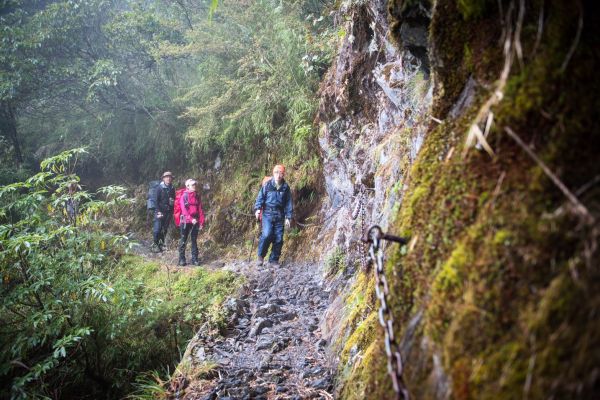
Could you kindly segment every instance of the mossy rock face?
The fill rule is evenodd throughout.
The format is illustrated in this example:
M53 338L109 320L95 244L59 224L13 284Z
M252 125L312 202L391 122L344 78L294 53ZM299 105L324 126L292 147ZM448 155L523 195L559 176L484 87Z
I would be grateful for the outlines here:
M501 28L498 14L487 10L498 8L485 0L466 0L458 1L443 0L435 2L434 13L431 24L430 33L431 50L430 55L433 73L436 84L436 100L432 112L437 118L444 118L458 98L466 84L469 76L473 76L477 81L487 81L498 75L500 64L501 52L498 42L501 35Z
M600 17L591 11L591 2L583 2L580 7L566 1L532 3L527 5L521 34L522 60L514 60L502 101L492 108L495 123L487 140L496 152L494 158L474 148L463 152L468 128L496 81L503 62L500 17L497 1L435 1L430 34L433 73L437 82L433 115L444 120L471 76L477 87L473 102L455 120L450 117L431 127L409 177L410 183L390 232L411 236L411 246L388 246L386 270L391 290L389 303L396 318L397 337L404 339L412 328L409 323L418 312L424 311L405 354L405 379L415 398L491 399L500 398L595 398L600 360L600 329L596 316L600 300L600 281L597 224L586 223L544 171L503 129L510 126L550 170L574 193L595 218L599 219L600 125L595 114L600 110L600 83L593 68L599 58L597 44ZM360 364L346 374L341 398L353 398L355 392L367 398L391 398L381 339L375 334L374 342L361 341L365 353ZM444 390L435 389L442 382L449 383ZM584 28L578 33L580 15ZM542 27L538 18L543 8Z

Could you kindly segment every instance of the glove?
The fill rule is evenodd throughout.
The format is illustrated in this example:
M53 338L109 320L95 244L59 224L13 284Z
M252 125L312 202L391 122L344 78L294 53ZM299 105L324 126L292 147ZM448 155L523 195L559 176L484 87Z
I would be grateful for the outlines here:
M286 218L285 221L285 226L286 228L290 228L291 224L291 222L289 218Z
M260 219L260 215L261 211L260 210L256 210L255 213L255 217L258 221L259 217Z

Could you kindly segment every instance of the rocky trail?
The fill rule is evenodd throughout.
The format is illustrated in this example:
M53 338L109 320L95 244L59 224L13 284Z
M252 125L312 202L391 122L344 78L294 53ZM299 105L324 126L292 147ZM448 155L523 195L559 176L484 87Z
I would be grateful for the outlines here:
M172 399L332 399L334 363L326 354L327 341L321 337L320 322L330 301L330 291L323 279L319 264L303 262L284 262L278 269L268 265L257 267L254 262L238 261L203 262L204 268L221 268L245 276L246 283L236 298L230 298L225 304L228 316L228 327L223 336L205 329L199 330L189 344L180 366L182 373L173 375L169 390ZM176 255L172 250L157 255L144 251L142 255L173 265L172 270L187 270L203 267L175 267Z

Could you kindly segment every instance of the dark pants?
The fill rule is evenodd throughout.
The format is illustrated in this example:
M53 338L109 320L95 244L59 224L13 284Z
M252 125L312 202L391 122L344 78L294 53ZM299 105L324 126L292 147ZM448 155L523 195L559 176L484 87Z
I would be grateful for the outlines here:
M185 260L185 250L187 239L191 231L191 248L192 262L197 261L198 259L198 253L197 240L199 229L199 224L194 224L190 223L184 224L182 223L180 226L180 234L181 234L179 242L179 260Z
M165 236L167 232L170 225L170 221L171 221L173 217L172 213L163 214L162 218L157 218L155 213L153 224L153 239L155 244L163 245L164 243Z
M282 212L272 211L267 211L263 214L262 221L262 231L258 247L258 256L262 258L266 256L270 245L272 244L271 253L270 252L269 262L278 262L280 257L283 244L284 228L284 216Z

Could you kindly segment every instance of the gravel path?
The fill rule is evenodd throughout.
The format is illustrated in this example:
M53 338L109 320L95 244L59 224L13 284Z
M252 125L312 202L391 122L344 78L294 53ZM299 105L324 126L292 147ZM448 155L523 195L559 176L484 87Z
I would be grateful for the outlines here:
M169 389L170 398L179 400L214 399L333 399L333 379L335 363L327 357L325 350L328 344L321 336L320 323L330 301L330 293L321 277L320 265L313 263L285 262L278 269L268 265L258 267L251 261L210 262L206 259L203 266L210 269L220 268L244 275L248 281L237 298L229 299L225 304L229 317L228 329L223 336L202 328L190 342L179 368L183 373L174 373ZM197 267L176 267L177 257L174 244L164 253L156 254L148 251L148 243L144 241L135 249L136 253L177 270L190 271Z
M245 275L248 282L239 298L228 300L225 306L231 315L228 332L223 336L213 336L201 330L190 343L182 364L187 365L188 373L171 382L172 398L187 400L202 399L332 399L334 365L326 356L326 341L321 338L319 324L329 302L329 294L320 280L318 265L310 263L288 263L277 269L269 266L257 268L251 263L240 261L225 264L224 269ZM208 374L198 373L206 363L216 363L217 367Z

